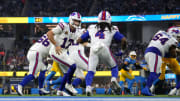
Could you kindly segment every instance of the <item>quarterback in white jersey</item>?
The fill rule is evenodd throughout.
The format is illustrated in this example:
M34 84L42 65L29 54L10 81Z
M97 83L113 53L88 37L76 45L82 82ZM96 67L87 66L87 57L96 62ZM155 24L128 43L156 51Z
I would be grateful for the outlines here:
M111 17L108 11L103 11L99 13L98 20L98 24L96 25L90 25L86 33L83 34L78 40L80 43L87 40L89 38L90 38L91 44L90 54L88 64L88 72L86 76L86 92L87 96L91 96L92 93L91 86L95 72L96 72L96 68L99 62L101 62L105 64L111 68L112 76L111 81L114 87L118 90L120 90L120 87L118 83L117 83L118 69L116 62L109 48L111 44L111 42L113 38L118 41L121 42L122 46L121 44L122 49L124 49L126 45L125 46L126 41L125 37L121 34L116 26L112 26L111 23Z
M32 80L37 77L37 73L40 72L39 77L39 94L42 95L44 93L50 93L46 91L45 91L43 87L43 84L45 76L46 67L43 61L43 59L47 57L48 56L51 45L50 41L48 39L47 34L44 34L38 41L31 46L28 52L27 57L27 58L29 62L29 75L25 76L22 82L15 87L19 95L21 96L23 95L22 90L22 89L26 84Z
M74 95L77 94L77 91L72 87L71 80L76 69L76 65L74 60L68 55L68 50L67 50L69 46L74 44L74 40L76 34L79 33L78 28L80 28L81 22L81 16L78 12L74 12L70 14L69 19L69 24L64 23L60 23L53 29L47 33L48 37L48 38L52 43L53 44L50 50L50 55L53 59L54 60L60 64L60 66L61 70L65 73L63 78L62 81L62 82L58 91L59 94L63 96L69 96L68 94L63 91L66 84L66 89L73 93ZM70 68L67 68L68 67Z
M149 71L150 69L150 74L148 78L146 86L142 91L142 93L143 95L152 96L151 91L150 93L149 89L151 86L153 82L153 81L157 79L159 75L157 74L161 73L160 69L162 62L162 57L166 56L165 55L165 53L170 53L170 57L176 57L176 48L178 41L173 37L166 32L164 31L159 30L161 31L159 31L154 35L147 48L145 52L145 59L148 65Z

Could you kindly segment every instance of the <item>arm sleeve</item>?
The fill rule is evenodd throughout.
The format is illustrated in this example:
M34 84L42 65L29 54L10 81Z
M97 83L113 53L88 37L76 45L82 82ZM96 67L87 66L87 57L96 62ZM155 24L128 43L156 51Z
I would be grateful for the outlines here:
M143 69L143 67L138 64L135 63L134 65L136 68L137 69Z
M130 71L125 67L129 66L123 63L121 66L121 68L125 70L126 71Z
M121 41L122 37L123 39L124 37L125 36L118 31L117 30L113 38L117 41Z
M87 41L88 39L89 37L90 39L89 32L87 30L82 36L81 34L81 38L83 41Z
M64 24L63 23L59 23L56 27L52 29L52 32L55 34L60 34L64 29Z

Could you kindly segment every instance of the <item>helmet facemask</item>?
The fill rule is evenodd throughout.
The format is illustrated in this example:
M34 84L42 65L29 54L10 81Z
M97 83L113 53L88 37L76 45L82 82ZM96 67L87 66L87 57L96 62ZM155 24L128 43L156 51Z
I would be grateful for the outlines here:
M74 13L70 14L69 19L69 24L75 28L80 28L81 26L81 15L77 12L72 12Z

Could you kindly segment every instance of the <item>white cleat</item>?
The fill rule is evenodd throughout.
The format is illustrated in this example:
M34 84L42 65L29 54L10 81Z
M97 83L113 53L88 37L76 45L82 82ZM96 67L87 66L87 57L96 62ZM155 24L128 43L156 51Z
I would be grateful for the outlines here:
M116 90L118 92L120 92L121 88L117 81L118 80L114 77L112 77L111 80L112 85L115 91Z
M74 95L77 95L78 92L77 91L72 85L73 84L70 84L66 83L65 88Z
M50 94L50 91L45 90L44 88L41 88L38 90L45 94Z
M57 93L58 96L72 96L67 93L63 91L58 90Z
M180 89L178 89L176 93L177 96L180 96Z
M153 84L150 88L151 93L154 93L155 91L155 86Z
M15 86L15 88L19 96L23 96L22 89L23 91L23 89L22 85L19 84Z
M168 95L171 96L175 95L177 91L177 88L175 88L171 90Z
M92 90L91 86L87 86L86 89L86 95L88 96L92 96Z

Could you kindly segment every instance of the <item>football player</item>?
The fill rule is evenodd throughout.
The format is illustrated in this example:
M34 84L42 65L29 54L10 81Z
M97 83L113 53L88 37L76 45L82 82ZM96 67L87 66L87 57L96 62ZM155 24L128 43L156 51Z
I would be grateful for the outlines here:
M111 23L111 16L109 12L107 11L101 11L98 16L98 23L95 25L90 25L86 33L83 34L78 40L79 44L80 43L89 39L90 38L91 43L91 47L90 52L88 66L88 72L85 79L86 81L86 92L87 96L91 96L92 94L92 90L91 86L94 76L96 72L96 67L100 61L105 64L111 67L111 71L112 75L111 81L114 87L118 90L120 90L120 87L117 81L118 73L118 67L113 57L109 47L110 47L111 43L111 42L113 38L118 41L122 43L121 48L123 51L126 47L126 38L121 34L116 26L112 26Z
M176 57L176 52L177 40L172 36L167 33L167 32L161 30L159 31L154 35L147 48L145 52L145 59L148 65L149 71L150 69L150 74L147 80L146 87L142 89L142 94L148 96L152 96L154 95L150 92L149 88L153 85L151 84L159 77L159 73L161 73L161 72L160 68L162 63L162 59L165 55L165 53L169 52L169 57L173 58Z

